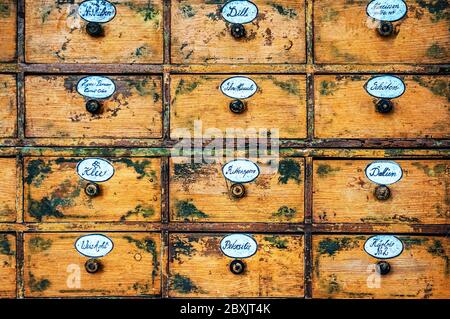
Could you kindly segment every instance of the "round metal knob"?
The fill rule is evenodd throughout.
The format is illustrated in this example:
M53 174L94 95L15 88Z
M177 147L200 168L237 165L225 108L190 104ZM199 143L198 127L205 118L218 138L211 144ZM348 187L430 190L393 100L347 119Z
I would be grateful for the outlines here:
M101 264L99 260L95 259L90 259L86 261L85 266L86 271L91 274L98 272L101 268Z
M238 199L243 198L245 195L245 189L244 185L240 184L232 184L230 188L230 192L233 198Z
M100 23L92 22L88 22L86 26L86 31L90 36L95 37L100 37L104 35L104 31L102 26Z
M246 33L245 31L245 27L241 24L232 24L231 27L231 33L234 38L238 39L244 37Z
M381 21L378 27L378 31L380 35L386 37L392 35L393 31L394 31L394 27L392 23L388 21Z
M230 107L230 111L236 114L240 114L244 112L246 108L245 103L240 100L232 100L234 101L230 102L229 109Z
M245 270L245 264L243 261L239 260L233 260L230 265L230 271L234 274L238 275L243 273Z
M384 275L388 274L390 272L391 268L389 263L385 261L379 261L376 265L376 270L379 274Z
M89 113L93 114L97 114L100 112L101 108L101 104L99 101L95 100L90 100L86 102L86 109Z
M94 183L88 183L85 188L85 192L87 196L93 197L98 196L100 193L100 187L98 184Z
M377 199L381 201L384 201L389 199L391 195L391 191L390 190L387 186L383 185L380 185L375 188L374 194Z
M376 104L376 111L383 114L391 112L393 109L393 104L390 100L384 99L380 99Z

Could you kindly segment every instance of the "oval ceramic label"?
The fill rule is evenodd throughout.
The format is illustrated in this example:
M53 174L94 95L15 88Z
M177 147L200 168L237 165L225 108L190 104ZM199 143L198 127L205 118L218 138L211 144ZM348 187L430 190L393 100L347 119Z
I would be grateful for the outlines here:
M380 259L388 259L393 258L399 256L402 252L404 248L402 241L396 237L391 235L378 235L368 238L364 245L364 250L371 256Z
M252 96L256 93L258 88L255 82L251 79L247 77L239 76L229 78L222 82L220 89L223 94L231 98L240 99L244 99L248 98Z
M374 0L369 3L366 9L367 15L374 19L382 21L388 21L393 22L402 19L406 15L407 11L407 7L406 3L402 0Z
M83 160L78 163L76 169L79 176L84 179L88 181L95 182L104 182L110 179L114 174L115 170L112 164L108 161L104 159L98 158L88 158Z
M81 237L76 240L75 245L75 249L82 255L91 258L96 258L105 256L112 251L114 245L112 240L106 236L101 234L90 234Z
M251 237L247 235L241 234L234 234L226 236L222 239L220 244L220 248L224 255L233 258L246 258L250 257L256 253L257 249L257 242Z
M364 87L369 94L375 97L380 98L386 98L390 99L399 97L406 91L406 87L403 81L399 78L394 76L388 75L378 76L374 77L367 81Z
M235 1L230 1L225 4L222 8L221 13L223 18L230 23L243 24L249 23L253 21L258 15L258 10L257 6L253 3L249 1L243 0L233 0Z
M223 166L222 170L224 177L232 182L237 183L246 183L250 182L254 180L259 176L260 172L259 168L256 164L249 160L245 159L237 159L227 163Z
M82 95L86 97L98 99L104 99L109 97L113 95L116 89L114 82L110 79L106 77L100 76L89 76L83 78L78 81L77 86L77 92Z
M114 5L108 1L104 0L86 0L79 5L78 9L78 13L81 18L89 22L104 23L111 21L115 17L116 13L116 9Z
M398 182L402 177L403 173L402 169L399 164L392 161L375 161L368 165L365 170L365 173L368 179L373 182L380 185L389 185Z

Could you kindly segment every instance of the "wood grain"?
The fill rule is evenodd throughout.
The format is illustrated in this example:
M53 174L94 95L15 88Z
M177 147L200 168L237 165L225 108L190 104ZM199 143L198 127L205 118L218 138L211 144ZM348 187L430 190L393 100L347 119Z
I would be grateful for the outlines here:
M17 217L17 207L16 209L17 197L16 192L18 192L17 177L17 166L15 158L0 158L0 173L2 177L0 180L0 222L15 222Z
M16 84L16 78L12 75L0 74L0 137L9 138L17 136L17 107Z
M375 198L374 191L377 185L369 180L364 173L365 169L373 160L314 160L313 165L313 221L320 223L377 223L400 224L448 224L450 216L450 160L428 160L418 159L416 160L395 160L401 167L403 171L403 178L396 183L388 186L391 192L391 197L385 201L381 201Z
M25 1L25 51L26 62L31 63L162 63L163 47L162 0L121 0L113 1L117 11L115 18L109 22L103 24L104 36L99 38L94 38L87 34L85 28L87 23L78 14L79 1L75 4L59 4L52 0L36 0L34 1ZM45 45L42 44L45 38Z
M102 233L111 239L114 244L113 250L104 257L99 258L102 267L99 272L92 274L86 272L84 264L89 258L81 255L74 247L76 240L87 233L52 233L24 234L24 261L25 297L44 297L119 296L137 296L142 297L159 295L161 290L161 262L160 258L161 246L161 238L159 233L125 233Z
M449 279L449 258L450 242L449 237L397 236L404 244L404 250L400 256L387 260L391 267L391 271L386 275L380 276L375 270L375 265L378 260L365 252L363 248L365 241L371 236L333 235L318 235L313 237L313 298L342 298L407 299L411 298L424 299L433 298L446 299L450 298L450 293L448 289Z
M264 297L303 297L303 251L304 247L302 235L292 235L256 234L251 236L258 242L258 250L256 254L243 260L246 265L246 271L238 276L229 271L229 264L234 259L224 256L220 249L220 241L226 235L212 234L170 234L169 254L170 258L169 267L170 284L169 297Z
M0 42L2 45L0 52L0 62L12 62L16 59L17 55L16 51L17 43L16 45L17 37L17 0L0 0Z
M8 234L0 233L0 298L12 298L16 297L16 238L13 234Z

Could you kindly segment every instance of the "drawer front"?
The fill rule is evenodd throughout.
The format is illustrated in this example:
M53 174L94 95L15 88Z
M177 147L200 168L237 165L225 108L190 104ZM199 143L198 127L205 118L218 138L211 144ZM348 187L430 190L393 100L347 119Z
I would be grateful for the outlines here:
M319 235L313 237L313 298L386 298L390 299L401 298L433 298L446 299L450 298L448 287L450 277L449 258L450 242L449 237L397 236L403 243L404 250L399 256L386 260L390 266L389 273L382 275L377 272L375 266L380 260L371 256L364 251L364 244L370 236L336 235Z
M366 166L378 160L314 160L313 191L313 221L320 223L378 223L401 224L448 224L450 216L450 204L449 200L450 188L450 160L417 160L394 160L403 170L403 177L397 182L388 186L391 196L378 198L374 193L378 186L368 178L365 172ZM376 172L385 171L383 167Z
M161 246L160 235L155 233L101 233L113 243L113 248L106 256L97 258L98 266L98 271L94 273L87 271L85 265L91 258L83 255L75 248L75 244L80 237L89 234L83 233L26 233L24 237L24 281L26 297L70 297L93 296L155 296L160 295L161 271L161 262L160 258Z
M382 99L370 95L368 91L379 96L384 95L365 89L366 84L373 77L363 75L347 76L320 75L315 77L314 83L315 87L315 136L319 138L450 138L450 131L448 124L450 120L450 111L449 107L450 95L450 78L446 76L433 76L417 75L399 76L406 87L403 94L397 98L389 99L392 104L392 110L387 113L377 111L377 104Z
M17 183L17 163L15 158L0 158L0 173L2 177L0 180L0 222L15 222L17 215L17 199L18 195L17 192L18 188Z
M430 63L430 64L448 62L450 58L448 48L450 43L448 33L448 19L449 13L448 4L444 1L405 1L407 5L407 15L399 20L391 23L392 34L382 37L377 29L380 25L379 21L371 18L365 13L369 1L325 0L314 2L315 57L317 63Z
M171 79L171 138L183 137L187 128L192 135L196 121L200 121L200 127L204 132L212 128L221 130L224 135L227 128L242 129L250 136L254 136L261 129L278 129L280 138L306 138L306 77L302 75L244 75L239 77L244 77L253 81L253 91L249 89L251 84L236 81L231 87L237 89L239 84L244 84L242 91L248 90L242 96L254 95L243 99L228 97L232 96L239 96L240 92L230 93L231 90L222 90L230 80L237 77L233 75L173 75ZM231 112L230 103L239 99L245 106L244 112L239 113ZM237 132L237 136L244 134ZM257 131L252 134L252 129Z
M87 27L88 21L83 19L79 14L79 5L84 1L77 1L73 4L59 3L53 0L25 1L25 30L26 34L25 43L26 61L30 63L162 63L163 41L162 0L155 0L150 2L146 0L127 0L109 1L115 6L116 14L114 18L106 23L102 23L103 35L98 37L88 34ZM45 45L42 45L42 39L45 39Z
M241 259L245 264L245 271L240 274L235 274L230 271L230 263L235 260L224 255L220 249L221 241L226 235L220 234L171 234L170 239L170 260L169 265L170 275L169 297L176 297L302 297L304 293L303 236L299 235L251 235L258 244L257 252L249 258Z
M160 220L161 204L161 160L157 158L109 158L108 160L114 168L115 172L111 178L104 182L98 183L99 191L96 196L90 195L86 191L86 186L91 183L81 178L77 172L77 165L83 158L30 157L24 159L25 171L25 197L24 201L25 209L25 220L29 222L54 222L97 221L109 222L120 221L143 221L154 222Z
M17 0L0 0L0 43L2 44L2 48L0 51L0 62L12 62L16 57L16 51L17 29Z
M16 237L11 234L5 234L0 233L0 298L14 298L16 295Z
M0 77L0 138L9 138L14 137L18 134L16 132L17 126L17 108L16 85L16 80L15 76L11 75L5 75L1 74ZM1 9L1 3L0 6Z
M172 63L180 64L187 63L235 63L304 63L306 50L305 41L305 0L299 0L292 1L286 0L281 0L273 2L258 0L251 1L257 6L258 12L256 19L243 25L245 29L245 36L236 39L231 33L232 24L224 19L221 14L221 8L227 2L223 0L215 1L197 0L183 1L171 1L171 23L172 27L171 44L171 55Z
M111 97L97 99L81 95L77 89L79 81L85 78L84 76L27 76L25 82L26 90L25 94L26 102L26 136L33 138L117 138L160 138L162 134L162 123L161 76L106 76L115 84L115 91ZM86 103L91 100L97 100L101 105L99 111L89 112Z
M222 169L228 161L209 163L194 163L185 158L170 158L170 217L172 221L199 222L273 222L278 223L303 222L304 216L304 158L281 158L278 167L265 160L252 161L258 166L260 173L256 179L248 183L242 184L245 193L243 197L235 196L235 183L225 178Z

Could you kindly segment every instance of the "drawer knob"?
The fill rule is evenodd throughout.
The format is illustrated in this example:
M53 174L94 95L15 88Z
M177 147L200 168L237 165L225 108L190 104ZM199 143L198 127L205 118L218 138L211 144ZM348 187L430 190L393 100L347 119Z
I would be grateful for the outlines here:
M91 36L96 38L100 37L104 35L104 31L102 25L99 23L93 22L89 22L86 26L86 32Z
M392 23L388 21L381 21L378 27L378 31L381 36L386 37L393 35L394 27Z
M98 184L94 183L88 183L85 188L85 192L87 196L93 197L98 196L100 193L100 187Z
M391 191L390 190L387 186L383 185L380 185L375 188L374 194L377 199L381 201L384 201L389 199L391 195Z
M236 114L240 114L244 112L246 108L245 103L240 100L232 100L234 101L230 102L229 109L230 107L230 111Z
M384 275L388 274L390 272L391 268L389 263L385 261L378 261L376 265L376 270L379 274Z
M97 114L100 112L101 108L101 104L99 101L95 100L90 100L86 102L86 109L89 113L93 114Z
M85 266L86 271L91 274L97 273L100 269L101 268L101 264L99 260L95 259L90 259L86 261Z
M230 271L234 274L238 275L243 273L245 269L245 264L243 261L239 260L233 260L230 265Z
M232 184L230 188L231 196L236 199L239 199L244 197L246 193L244 185L240 184Z
M241 24L232 24L231 27L231 32L232 36L236 39L239 39L245 36L246 32L245 31L245 27Z
M393 104L390 100L386 99L380 99L376 104L376 111L383 114L390 113L393 109Z

